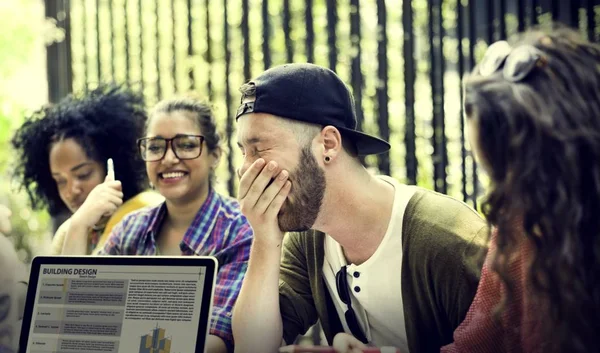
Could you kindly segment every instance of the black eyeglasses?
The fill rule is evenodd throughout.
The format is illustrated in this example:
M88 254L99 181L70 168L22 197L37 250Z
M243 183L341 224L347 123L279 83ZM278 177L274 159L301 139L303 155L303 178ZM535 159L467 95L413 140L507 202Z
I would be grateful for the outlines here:
M347 279L347 270L345 265L336 273L336 288L339 296L343 303L347 305L348 309L345 313L346 322L353 336L367 345L368 341L360 326L356 314L352 307L351 302L350 291Z
M536 67L544 67L547 63L546 59L541 51L530 45L523 45L513 49L506 41L498 41L489 46L483 58L478 66L478 74L485 77L490 76L502 68L503 77L507 80L513 82L517 82L522 80L528 76Z
M169 140L161 137L151 137L141 138L137 140L138 148L142 159L147 162L150 162L162 160L166 154L169 143L173 152L179 160L187 160L194 159L200 156L202 151L202 145L205 137L201 135L189 135L179 134Z

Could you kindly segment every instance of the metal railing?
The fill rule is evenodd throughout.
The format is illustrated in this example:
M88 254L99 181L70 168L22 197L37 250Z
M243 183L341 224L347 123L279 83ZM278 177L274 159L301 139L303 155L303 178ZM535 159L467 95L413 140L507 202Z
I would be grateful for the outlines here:
M457 0L351 0L345 1L323 0L47 0L46 15L54 19L65 32L65 39L48 47L48 74L50 101L56 101L72 91L84 91L100 82L113 81L130 84L143 91L149 105L175 94L192 90L204 94L214 104L227 141L227 157L218 174L225 190L234 195L236 186L235 167L239 162L237 151L233 149L234 129L233 113L238 103L237 87L266 68L287 62L313 62L334 69L351 88L355 97L360 127L391 142L392 150L388 153L363 160L368 166L410 184L418 184L456 197L476 206L481 188L477 166L466 143L462 115L462 81L488 44L535 25L557 21L578 28L593 41L599 38L598 24L600 11L598 1L534 0L461 1ZM305 338L318 345L321 341L320 330L317 324Z
M481 190L477 168L465 140L461 106L462 96L462 81L488 43L535 25L557 21L580 28L583 33L594 40L598 39L598 1L532 0L461 1L457 0L347 0L71 0L47 0L46 15L55 19L65 33L65 40L48 46L48 81L51 101L55 101L72 91L86 90L100 82L113 81L130 84L143 91L149 105L160 99L191 90L204 94L214 105L227 141L227 158L217 173L223 189L234 195L236 187L235 167L239 162L238 152L233 148L234 130L233 112L238 102L237 87L270 66L293 61L313 62L334 69L351 88L355 97L360 128L392 142L392 152L366 158L365 165L410 184L417 184L454 196L474 205Z

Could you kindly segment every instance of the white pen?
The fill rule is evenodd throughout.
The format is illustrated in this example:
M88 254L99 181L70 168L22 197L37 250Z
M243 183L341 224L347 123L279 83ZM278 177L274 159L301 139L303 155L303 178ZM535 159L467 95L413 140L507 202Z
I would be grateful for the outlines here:
M114 181L115 179L114 164L112 158L109 158L107 161L107 176L109 179Z

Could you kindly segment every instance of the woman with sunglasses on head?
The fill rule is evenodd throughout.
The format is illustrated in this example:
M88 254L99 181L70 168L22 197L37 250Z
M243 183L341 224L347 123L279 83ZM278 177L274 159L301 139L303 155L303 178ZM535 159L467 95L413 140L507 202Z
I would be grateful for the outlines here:
M443 348L442 352L600 352L600 216L600 66L600 46L582 39L578 33L567 29L557 29L547 33L536 31L519 36L512 46L503 41L492 45L465 85L465 111L470 143L491 180L491 186L483 210L494 229L477 293L465 320L454 333L454 343Z
M103 85L86 94L68 96L54 106L42 108L27 119L14 135L11 143L17 152L15 175L20 185L27 191L33 208L46 208L52 216L70 212L71 217L59 227L53 239L50 255L67 254L89 255L102 248L112 228L129 211L160 202L158 194L143 191L149 186L143 170L144 164L138 155L134 140L142 135L146 116L142 96L121 86ZM110 158L114 166L115 176L107 179L107 162Z
M156 207L144 209L130 214L114 228L109 240L101 254L117 255L211 255L218 259L219 265L213 311L206 352L219 352L232 351L233 345L231 330L231 313L246 271L253 230L240 210L236 200L219 194L213 189L215 168L221 155L220 140L211 108L205 103L189 98L161 101L153 110L147 123L146 137L138 140L139 153L146 162L147 175L158 192L164 196L165 202Z

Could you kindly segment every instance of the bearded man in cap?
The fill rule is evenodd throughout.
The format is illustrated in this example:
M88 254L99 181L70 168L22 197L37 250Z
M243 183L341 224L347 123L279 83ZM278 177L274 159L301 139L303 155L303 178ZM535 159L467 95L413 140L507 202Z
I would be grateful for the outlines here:
M319 320L328 341L339 352L359 351L367 345L397 347L402 353L439 351L440 347L451 342L454 329L462 322L476 292L479 274L470 261L484 246L488 228L484 220L464 203L429 190L402 184L390 177L372 175L361 163L360 156L387 152L390 147L387 142L356 130L356 116L353 98L347 87L333 71L313 64L288 64L272 68L241 87L242 101L236 115L238 144L244 157L240 170L239 201L255 233L247 272L233 315L233 330L236 352L262 353L277 352L281 345L290 344Z

